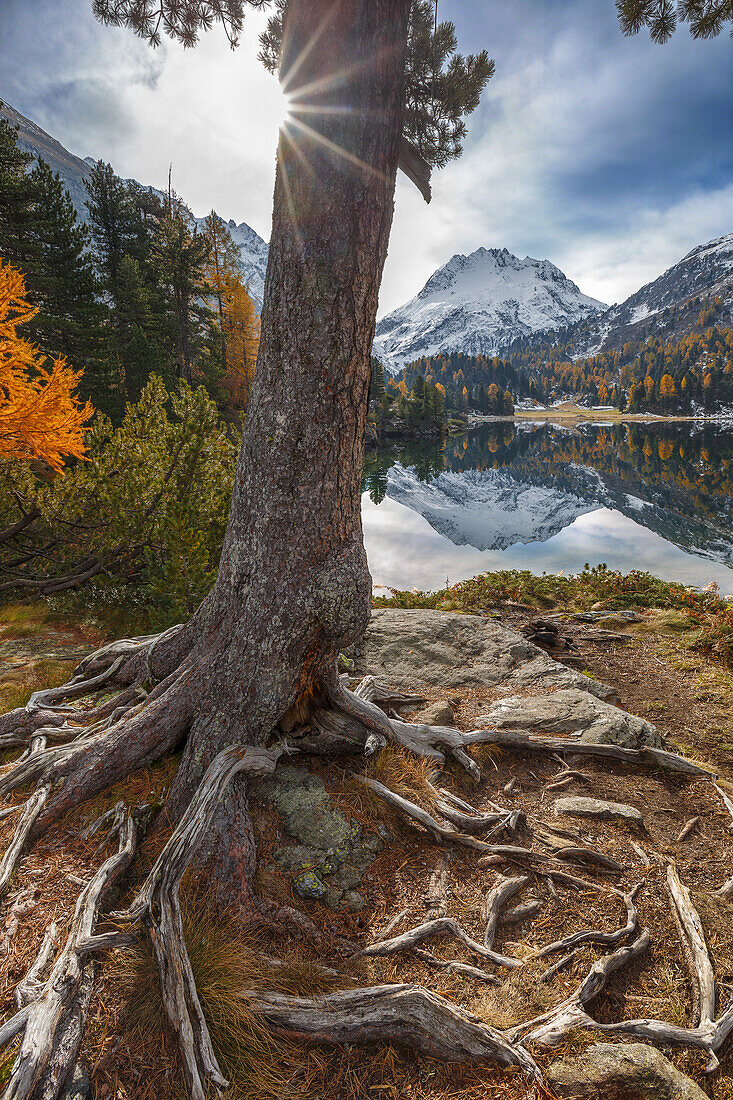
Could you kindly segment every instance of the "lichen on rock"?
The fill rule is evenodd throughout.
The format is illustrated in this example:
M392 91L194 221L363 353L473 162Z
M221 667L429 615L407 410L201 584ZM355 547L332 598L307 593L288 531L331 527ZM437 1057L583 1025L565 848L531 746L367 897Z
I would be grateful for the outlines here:
M322 779L303 768L286 766L277 770L273 777L261 783L259 789L260 796L272 805L282 820L284 831L299 843L280 846L273 854L273 860L278 870L290 875L294 890L300 897L320 900L330 908L356 911L364 906L364 896L354 889L360 885L363 873L383 847L383 841L375 834L364 833L358 822L349 819L335 807Z

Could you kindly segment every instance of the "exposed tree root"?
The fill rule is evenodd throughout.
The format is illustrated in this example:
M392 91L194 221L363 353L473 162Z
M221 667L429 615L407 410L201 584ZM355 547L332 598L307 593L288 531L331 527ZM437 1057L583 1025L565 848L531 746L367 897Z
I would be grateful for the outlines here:
M26 978L21 999L37 988L36 996L21 1008L4 1026L0 1039L5 1042L22 1031L22 1041L2 1100L25 1100L33 1095L55 1096L74 1063L80 1042L93 979L91 959L94 953L108 948L111 941L109 935L95 936L95 928L101 902L110 888L129 865L135 849L136 830L130 814L124 812L118 824L118 851L108 858L79 896L66 942L54 964L47 981L40 985L39 974L50 959L54 940L49 934L45 937L37 960Z
M586 1012L586 1006L604 989L610 975L621 969L645 951L650 944L650 935L646 929L629 945L618 948L613 952L602 957L593 964L573 995L551 1010L534 1019L510 1029L507 1034L514 1041L521 1041L526 1044L553 1046L561 1042L568 1032L576 1028L597 1028L602 1027Z
M624 869L622 865L604 854L585 848L568 847L560 849L552 856L515 845L492 844L445 825L423 808L393 791L380 782L369 777L358 775L354 777L386 802L420 825L439 841L446 841L484 853L488 856L501 858L537 869L562 870L563 861L586 863L610 874L621 874Z
M615 945L635 934L638 930L638 915L634 900L635 896L642 884L638 884L628 893L611 888L611 892L622 899L625 905L627 914L627 923L612 933L606 933L591 929L579 932L547 945L538 951L536 957L544 957L561 951L565 951L589 944L609 946Z
M21 919L35 908L38 901L39 892L36 888L32 887L19 891L6 913L5 924L0 940L0 958L4 957L9 953L12 942L15 936Z
M449 973L456 974L479 981L498 986L502 984L496 975L471 965L452 960L441 959L428 950L420 948L413 948L414 956L434 968Z
M233 746L220 752L208 769L204 779L128 911L116 915L121 922L142 920L150 934L160 974L163 1002L168 1020L178 1037L188 1089L193 1100L206 1100L208 1088L223 1089L228 1086L217 1061L200 1001L185 944L179 897L181 879L209 829L224 791L236 775L263 776L272 773L283 750Z
M453 937L475 954L498 965L513 969L521 967L521 960L503 955L476 941L466 933L453 918L444 917L426 922L393 938L371 944L358 953L363 957L387 956L399 952L411 949L422 944L424 940L434 937Z
M724 804L731 818L731 822L729 828L733 829L733 801L722 787L716 782L714 785ZM723 884L717 892L718 897L729 898L733 897L733 875Z
M443 765L448 754L477 781L481 778L480 768L465 750L468 746L490 740L491 734L484 736L485 731L463 732L451 727L433 726L421 723L411 723L387 716L375 700L380 697L380 691L373 677L366 677L353 692L339 681L326 683L329 701L337 713L361 725L366 732L364 743L367 751L373 751L392 740L416 755L429 758ZM402 697L405 704L410 697Z
M498 881L488 892L484 901L483 918L485 920L484 945L487 949L492 949L502 909L506 903L518 893L530 880L525 876L518 876L511 878L504 878L500 876Z
M503 1034L435 993L414 985L386 985L339 992L313 999L275 994L253 994L252 1003L274 1029L293 1038L315 1042L342 1045L348 1043L397 1042L429 1056L452 1061L494 1061L507 1066L520 1066L532 1079L539 1080L541 1076L538 1066L522 1044L508 1041Z
M640 930L634 888L628 892L582 879L565 869L570 861L598 874L620 875L625 869L605 853L574 845L561 847L537 831L550 853L516 845L491 843L497 832L526 829L524 814L492 803L483 812L444 787L429 784L431 812L369 777L356 777L375 794L442 843L458 844L491 861L507 861L544 877L547 882L609 892L626 906L626 923L612 932L586 929L539 948L526 959L513 958L493 949L499 923L527 919L542 905L536 898L507 911L505 906L530 882L527 874L498 878L485 895L483 941L476 940L446 913L445 875L431 885L428 921L392 936L407 909L384 929L381 938L355 954L369 958L410 950L431 968L498 985L498 977L474 963L440 959L423 945L433 937L452 937L477 958L512 971L555 953L563 956L541 976L547 980L588 944L614 949L596 961L572 995L543 1015L502 1033L420 986L396 985L350 990L315 999L252 992L252 1005L279 1032L318 1043L398 1041L421 1052L451 1060L490 1060L521 1067L532 1080L541 1076L527 1046L557 1044L578 1026L704 1049L712 1062L733 1028L733 1005L716 1019L716 985L698 914L673 868L668 868L667 887L693 981L695 1014L689 1029L650 1019L600 1025L587 1010L610 976L647 950L650 933ZM186 656L185 629L177 626L164 634L114 643L85 658L67 685L34 695L27 707L0 718L0 748L17 747L25 751L0 774L0 795L34 784L0 865L0 894L6 891L25 847L71 808L171 751L191 726L192 709L189 679L197 669ZM235 777L271 774L285 748L230 745L215 757L136 898L117 920L134 928L141 922L150 934L158 967L166 1016L178 1038L188 1090L193 1100L202 1100L228 1087L213 1048L185 944L179 900L181 878L195 857L223 868L210 841L219 833L223 799ZM119 846L80 894L64 947L52 965L59 929L49 925L35 962L16 989L17 1013L0 1028L0 1044L23 1035L4 1100L54 1100L76 1059L93 984L92 955L130 941L130 933L95 931L100 903L133 858L136 826L120 804L87 829L87 837L111 825ZM481 772L466 750L475 744L495 744L515 750L556 754L563 766L547 790L586 778L564 764L562 753L585 755L665 768L684 774L711 777L707 770L664 750L636 750L487 729L465 733L452 728L404 722L392 711L422 700L390 691L369 676L352 692L333 671L321 681L327 704L314 706L308 728L293 729L297 750L374 752L390 741L442 765L449 756L477 779ZM304 915L284 907L266 917L310 938L323 937ZM231 855L222 874L247 892L252 852ZM26 906L37 898L21 891L8 911L4 941L9 943ZM244 787L236 805L243 847L251 845ZM115 687L114 698L76 710L68 703ZM718 787L732 818L733 801ZM733 878L719 892L733 895Z
M15 996L16 1007L20 1010L29 1005L40 996L43 991L43 982L40 977L45 972L58 945L59 925L55 922L51 922L45 931L41 946L35 959L24 978L16 985Z
M560 1005L534 1020L511 1029L508 1035L526 1044L557 1045L572 1028L585 1027L643 1039L657 1045L678 1045L705 1050L710 1058L707 1070L712 1072L718 1065L717 1053L726 1042L733 1028L733 1005L729 1006L719 1017L715 1018L716 989L712 966L703 935L699 917L691 901L689 892L680 881L675 868L668 866L666 885L671 902L677 913L682 937L691 966L696 1008L694 1025L687 1028L652 1019L644 1019L599 1024L586 1012L586 1006L603 988L609 976L643 952L650 942L649 934L645 929L631 945L617 949L595 962L573 995Z
M524 752L534 752L555 754L570 753L635 764L648 764L662 769L689 775L703 776L711 779L716 776L714 771L669 751L650 747L639 749L627 749L616 745L587 743L575 738L545 738L515 730L494 730L484 729L464 736L470 737L480 735L473 743L493 744L497 746Z

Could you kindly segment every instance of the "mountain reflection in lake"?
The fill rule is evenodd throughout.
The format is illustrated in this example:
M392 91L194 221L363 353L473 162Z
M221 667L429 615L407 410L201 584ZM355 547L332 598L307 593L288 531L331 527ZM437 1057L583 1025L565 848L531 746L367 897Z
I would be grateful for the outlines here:
M487 423L462 436L439 442L406 443L367 450L362 507L366 548L375 586L433 589L486 570L507 569L573 573L600 562L619 570L644 569L664 578L702 586L716 580L724 593L733 593L733 432L723 426L690 422L558 425L528 421Z

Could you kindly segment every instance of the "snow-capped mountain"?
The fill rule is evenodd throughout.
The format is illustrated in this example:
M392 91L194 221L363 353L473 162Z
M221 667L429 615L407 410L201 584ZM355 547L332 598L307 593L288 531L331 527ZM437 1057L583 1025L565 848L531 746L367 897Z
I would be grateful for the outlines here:
M720 297L726 302L724 323L730 323L733 318L733 232L696 247L655 280L647 284L620 304L611 306L588 330L584 354L619 347L628 340L642 340L658 335L668 339L685 335L696 323L700 310L699 299Z
M397 371L405 364L421 357L451 351L461 351L467 354L498 354L517 337L561 327L605 311L605 305L587 296L550 261L516 257L506 249L487 249L482 247L469 255L455 254L450 261L434 273L417 296L382 319L376 327L375 351L390 370Z
M579 322L556 334L549 332L524 338L521 343L527 351L535 350L542 356L557 337L562 342L572 339L574 359L589 356L609 350L619 350L628 342L642 343L655 336L666 342L677 340L701 328L700 316L703 306L708 306L716 298L719 303L715 317L703 322L703 326L714 323L726 326L733 324L733 232L714 239L696 247L656 279L645 285L621 303L610 306L605 312Z
M88 198L86 183L96 159L89 157L82 159L73 154L36 124L5 103L0 103L0 114L18 128L18 142L21 148L46 161L54 172L59 173L81 220L88 221L88 211L85 204ZM250 291L257 308L261 308L268 251L268 244L245 222L237 224L231 219L227 226L240 251L243 277L247 280ZM202 224L205 218L195 218L197 224Z
M258 310L261 309L264 293L264 284L269 248L267 243L245 222L237 224L231 218L227 224L231 236L240 251L242 274L247 283L250 294L256 305ZM199 225L203 225L205 218L201 217L195 219Z

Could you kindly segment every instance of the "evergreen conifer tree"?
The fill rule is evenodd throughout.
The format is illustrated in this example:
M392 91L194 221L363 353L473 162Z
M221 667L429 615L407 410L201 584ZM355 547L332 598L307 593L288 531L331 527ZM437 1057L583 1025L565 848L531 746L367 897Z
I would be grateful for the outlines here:
M78 221L76 211L60 177L42 160L38 160L28 177L28 185L33 201L31 215L25 225L24 241L19 248L27 253L26 281L29 299L39 310L28 326L27 335L50 358L65 357L74 368L83 368L82 393L91 398L96 408L107 412L113 403L109 364L109 343L105 309L100 300L89 249L89 235L85 226Z
M6 261L26 272L34 267L38 259L38 237L32 232L38 212L37 193L35 184L30 177L30 167L33 162L33 156L19 147L17 140L17 128L4 118L0 116L0 253Z
M187 208L172 191L167 198L164 212L157 225L151 243L151 262L158 279L163 302L163 336L168 359L173 374L190 382L194 379L196 358L203 352L212 310L205 304L211 290L206 280L204 268L209 252L209 244L206 234L198 231Z

